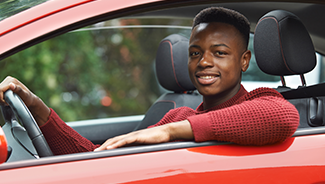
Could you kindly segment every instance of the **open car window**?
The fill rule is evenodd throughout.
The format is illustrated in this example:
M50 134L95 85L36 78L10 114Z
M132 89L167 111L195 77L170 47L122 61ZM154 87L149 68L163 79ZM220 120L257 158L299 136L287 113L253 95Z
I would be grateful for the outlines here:
M0 66L2 70L0 77L5 78L8 74L22 81L50 107L54 109L64 121L73 121L144 114L158 97L166 91L158 83L155 73L155 56L160 41L165 37L172 34L180 34L188 38L190 37L192 20L188 19L149 19L130 18L126 19L115 19L99 23L61 35L33 46L1 61ZM275 88L281 85L280 78L263 73L258 67L255 60L253 48L253 34L251 34L249 48L253 52L249 68L243 75L242 82L246 89L250 91L258 87L271 87ZM318 83L320 79L320 67L316 67L311 74L306 75L307 85ZM296 76L286 81L289 87L296 88L300 83L299 77ZM319 56L319 61L323 58Z
M144 114L152 104L163 92L159 86L156 78L154 61L159 43L164 37L175 33L189 37L191 29L191 20L159 19L115 19L108 21L102 22L77 30L56 37L33 46L1 61L0 65L2 69L1 78L10 75L22 81L50 107L54 109L64 121L72 121Z

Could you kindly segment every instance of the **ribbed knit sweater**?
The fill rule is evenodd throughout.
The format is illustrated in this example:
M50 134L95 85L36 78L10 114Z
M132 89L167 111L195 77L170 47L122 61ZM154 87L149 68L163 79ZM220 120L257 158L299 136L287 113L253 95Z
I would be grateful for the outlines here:
M294 133L299 124L299 115L295 107L283 98L279 92L269 88L259 88L247 93L242 85L237 94L227 101L210 109L204 110L201 103L196 110L186 107L182 107L171 110L155 125L151 126L152 127L174 122L181 121L186 119L190 122L196 142L214 140L231 142L243 145L261 145L270 144L283 141ZM51 108L51 113L47 122L41 127L40 127L51 149L55 155L91 151L98 147L75 131L59 118L59 117Z

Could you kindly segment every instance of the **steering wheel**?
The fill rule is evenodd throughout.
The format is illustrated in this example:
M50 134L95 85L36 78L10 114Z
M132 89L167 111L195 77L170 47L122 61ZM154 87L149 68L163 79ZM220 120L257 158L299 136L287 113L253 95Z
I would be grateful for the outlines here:
M30 139L31 139L32 143L34 146L39 156L40 157L53 156L53 154L46 141L44 137L35 120L29 110L19 96L12 91L10 90L9 90L4 93L4 98L11 108L13 112L2 112L4 116L5 121L9 119L10 120L16 118L12 116L16 116L22 124L26 130Z

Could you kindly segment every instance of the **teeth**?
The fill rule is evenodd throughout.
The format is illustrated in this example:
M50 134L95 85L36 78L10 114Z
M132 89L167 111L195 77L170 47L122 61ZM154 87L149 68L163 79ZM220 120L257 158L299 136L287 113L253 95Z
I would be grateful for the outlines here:
M201 79L210 79L214 78L214 76L200 76Z

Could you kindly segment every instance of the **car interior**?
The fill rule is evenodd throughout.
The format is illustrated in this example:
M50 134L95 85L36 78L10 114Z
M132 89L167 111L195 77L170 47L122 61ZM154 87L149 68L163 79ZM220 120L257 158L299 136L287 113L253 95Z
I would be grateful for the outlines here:
M302 84L299 90L306 88L306 83L304 78L304 74L314 69L316 65L316 58L312 41L307 30L298 17L289 12L277 10L268 13L260 19L255 29L254 46L256 61L261 70L267 74L281 76L282 85L276 89L282 93L291 89L285 86L286 84L283 76L290 75L300 75ZM300 127L298 128L324 126L323 115L323 103L321 98L316 97L312 98L307 98L310 96L305 96L305 98L297 98L287 95L286 97L290 102L296 106L300 115Z
M324 85L307 86L303 75L311 70L316 66L315 48L309 33L299 17L287 11L277 10L268 13L258 20L254 20L256 16L250 17L250 12L254 3L246 5L242 8L249 19L256 23L255 27L254 46L255 54L258 65L263 72L281 77L282 85L276 89L298 109L300 116L300 126L294 136L323 133L325 132L324 107L324 95L318 93L324 91ZM100 144L108 138L118 135L145 128L158 122L163 116L167 112L171 109L183 106L195 108L202 102L202 97L195 89L190 80L187 72L188 44L188 39L180 35L173 34L163 39L160 44L156 56L156 71L158 80L161 85L169 91L158 98L144 116L136 116L129 118L110 118L110 122L108 123L101 120L93 121L88 126L87 122L81 123L70 123L69 125L82 135L96 144ZM12 132L6 135L11 150L8 158L8 162L38 158L39 154L34 147L27 135L26 128L22 127L13 116L6 118L6 124L2 127L5 132ZM121 148L116 150L88 155L77 154L73 156L60 157L60 162L82 159L104 157L170 149L175 149L187 147L195 147L220 144L229 144L215 141L202 143L188 142L165 143L163 144ZM300 75L302 84L298 89L293 89L286 87L284 76L289 75ZM177 16L180 8L173 8L165 10L152 12L148 14L155 15L170 13L170 15ZM325 51L325 46L321 46L317 43L319 51ZM7 109L2 109L3 114L7 113L14 114ZM195 13L197 12L186 7L186 11ZM265 13L265 9L261 8L259 14ZM143 16L147 13L142 13L137 16ZM311 9L319 7L310 6ZM45 163L51 161L42 161ZM191 14L189 16L195 16Z

